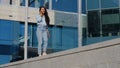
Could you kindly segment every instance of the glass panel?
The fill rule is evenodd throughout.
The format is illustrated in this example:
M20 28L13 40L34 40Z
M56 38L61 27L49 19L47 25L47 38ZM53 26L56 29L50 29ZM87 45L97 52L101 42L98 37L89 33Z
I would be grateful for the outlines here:
M88 37L99 37L100 35L100 18L99 11L88 11Z
M29 7L34 7L39 8L41 6L45 6L48 10L49 6L49 1L47 0L29 0ZM25 2L25 1L26 0L22 1Z
M86 14L86 0L82 0L82 13Z
M87 10L98 9L99 9L99 0L87 0Z
M101 8L108 8L115 7L119 7L119 0L101 0Z
M102 25L103 36L118 36L120 29L120 25L119 18L120 20L119 15L119 9L109 9L105 10L102 10L102 19L101 17L102 21L101 19Z
M10 57L6 57L4 61L1 61L1 65L3 63L8 63L9 60L9 62L12 61L14 58L15 60L15 58L18 53L19 39L18 40L19 36L19 22L14 21L10 20L4 20L0 19L0 57L2 54L5 58L5 56L9 56Z
M55 10L64 11L73 12L77 12L77 0L52 0L52 9Z
M55 38L56 41L54 41L54 45L55 49L62 50L70 49L73 48L78 47L78 43L77 45L78 41L78 39L77 41L78 37L77 33L78 35L77 29L78 31L77 27L78 29L77 25L78 21L77 15L78 14L74 13L58 12L60 11L57 12L56 10L55 15L55 25L58 27L54 28L56 32L54 32L54 36L55 36L53 39Z
M35 7L35 0L28 0L28 4L29 2L28 6L31 7Z
M44 0L28 0L28 3L29 7L36 7L37 8L43 5L44 5ZM25 0L21 0L21 6L25 6Z
M20 0L20 4L21 6L25 6L25 0Z
M48 29L50 33L50 37L48 41L47 53L49 54L54 52L61 51L78 47L78 14L76 13L70 13L74 11L77 11L76 2L77 4L76 0L73 0L69 3L74 5L65 7L69 0L62 0L60 1L56 1L59 2L59 5L57 5L56 3L57 7L55 8L62 10L72 11L71 12L67 12L55 11L50 11L51 14L50 15L53 19L54 17L54 21L50 22L53 24L50 24L49 29ZM23 60L24 58L24 43L25 39L24 34L25 27L24 14L22 15L21 16L18 12L17 16L15 13L13 16L12 15L8 16L11 18L4 18L9 20L4 20L0 19L0 52L0 56L2 55L6 55L10 56L5 59L8 59L3 61L7 61L6 63L8 63L8 61L12 62L18 61L19 60ZM31 16L32 15L27 15L31 17L28 18L30 22L28 22L28 32L27 47L28 55L27 53L28 58L34 57L38 56L38 42L36 34L37 26L36 19L34 23L34 18L30 18L34 15L34 12L32 13L33 15ZM44 1L45 0L29 0L29 6L32 7L37 7L45 4L49 1L48 0ZM22 7L19 7L20 9L24 7L25 5L25 0L20 0ZM16 7L12 13L19 11L19 9ZM60 6L60 3L61 4L61 2L65 2L66 3L62 3L65 6ZM12 1L15 5L17 0ZM17 20L15 21L13 21L13 19L14 15L16 15L15 16L14 20ZM33 8L31 8L34 10L37 10ZM12 6L9 8L13 7L15 6ZM71 7L75 7L74 9ZM22 11L24 11L25 10L20 10ZM59 9L59 6L61 7ZM87 26L83 27L86 28L86 27ZM72 3L74 2L75 4ZM30 12L29 14L31 14ZM70 7L70 10L69 9ZM35 13L36 15L36 12ZM2 49L3 48L5 49ZM2 63L2 60L1 62Z

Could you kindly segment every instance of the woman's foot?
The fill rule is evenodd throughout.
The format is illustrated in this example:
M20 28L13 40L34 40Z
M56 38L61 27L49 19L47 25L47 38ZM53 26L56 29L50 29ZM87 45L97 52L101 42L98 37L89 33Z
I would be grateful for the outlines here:
M39 56L42 56L40 53Z
M48 54L45 52L43 52L43 56L46 55Z

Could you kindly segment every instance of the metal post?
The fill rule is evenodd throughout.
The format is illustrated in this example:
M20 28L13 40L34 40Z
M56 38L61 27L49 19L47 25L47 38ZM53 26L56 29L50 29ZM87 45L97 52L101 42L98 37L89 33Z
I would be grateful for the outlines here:
M82 20L81 17L82 19L81 14L81 8L82 4L81 0L78 0L78 46L81 47L82 45Z
M52 0L49 0L49 10L52 10Z
M24 44L24 60L28 59L27 58L27 45L28 33L28 0L26 0L25 9L25 28L24 32L25 30L24 39L25 37Z

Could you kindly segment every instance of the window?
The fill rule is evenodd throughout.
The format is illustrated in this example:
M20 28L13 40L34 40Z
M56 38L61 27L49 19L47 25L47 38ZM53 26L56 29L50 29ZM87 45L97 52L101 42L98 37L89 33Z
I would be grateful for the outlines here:
M88 37L99 37L100 35L100 24L99 11L88 11Z
M101 14L101 20L102 26L103 36L117 36L120 30L120 25L119 18L120 20L119 15L119 9L109 9L105 10L102 10L102 14L101 12L102 16Z
M108 8L115 7L119 7L119 0L101 0L101 8Z
M95 9L99 9L99 0L87 0L87 9L90 10Z

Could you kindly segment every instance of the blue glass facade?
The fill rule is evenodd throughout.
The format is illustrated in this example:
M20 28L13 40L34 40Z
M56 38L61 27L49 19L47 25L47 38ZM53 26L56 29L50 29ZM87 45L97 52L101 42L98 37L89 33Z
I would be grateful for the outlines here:
M0 62L1 60L0 64L2 64L9 63L11 59L10 60L11 56L9 55L0 55Z
M0 63L2 64L5 63L6 60L6 63L10 62L12 59L16 59L16 56L20 56L18 55L19 53L19 47L24 45L24 22L19 22L7 20L2 20L1 18L0 23L0 31L1 29L0 37L1 41L0 39L0 46L1 50L0 57L1 60L3 56L7 56L5 60L3 60L5 61ZM78 47L78 31L77 27L60 26L52 25L49 27L50 35L51 35L48 42L48 49L52 49L52 52L55 52L64 50ZM77 9L77 0L70 0L72 1L66 0L52 0L52 10L64 11L71 12L75 12L79 11ZM28 27L28 47L30 47L37 48L37 44L38 44L36 36L36 26L38 25L34 24L29 24ZM37 8L42 5L45 5L45 0L29 0L29 7L32 7ZM82 13L86 13L86 3L85 5L86 1L85 0L81 1L83 2ZM20 6L25 6L25 0L21 0ZM1 49L4 48L6 49ZM48 1L49 3L49 0ZM6 31L3 31L4 30ZM6 51L3 51L4 50Z
M100 8L100 3L99 5L100 1L98 0L87 0L87 10L98 9Z
M19 45L18 41L19 35L19 23L15 21L3 20L0 19L0 57L1 63L0 61L1 65L3 63L5 63L11 60L11 55L18 52L17 47L18 49L18 43ZM3 62L1 61L4 60Z
M0 31L1 29L0 36L0 57L1 61L2 61L4 55L7 58L4 58L4 62L2 62L1 63L1 64L8 63L13 60L15 61L16 60L16 56L20 56L18 55L19 53L19 47L24 45L24 24L23 22L19 22L7 20L2 20L1 18L0 23ZM72 27L71 29L71 27L59 26L52 26L52 24L49 28L50 34L51 35L48 42L48 49L52 49L52 53L55 52L64 50L79 47L77 46L78 40L77 40L78 38L77 34L77 29L76 27ZM37 25L35 24L28 24L28 47L30 47L37 48L38 42L37 43L36 33L36 29Z
M73 12L78 12L77 8L78 9L77 3L78 5L78 0L70 0L72 1L66 0L52 0L52 10L64 11ZM29 1L29 7L36 7L37 8L44 5L49 9L49 0L47 0L47 2L44 1L46 0L36 0L38 2L37 6L35 0L30 0ZM82 0L82 13L86 13L86 0ZM21 2L21 6L25 6L25 0L22 0ZM47 7L46 5L47 3Z
M87 10L92 10L103 9L107 8L105 9L110 8L118 8L119 6L119 0L86 0L87 2Z
M52 7L53 5L52 9L55 10L66 11L77 12L77 0L71 0L71 2L68 0L59 0L55 1L57 0L52 0L53 4ZM69 3L69 4L68 5L68 3Z
M117 7L118 9L119 5L119 0L101 0L101 8L116 8Z
M83 30L83 46L85 46L85 45L99 42L111 39L120 37L120 10L119 4L120 0L82 0L82 13L86 13L87 17L87 27L84 27ZM0 19L0 62L1 60L0 64L9 63L15 57L12 55L18 56L19 52L19 47L24 45L24 22L13 21ZM78 47L78 28L76 27L65 26L51 25L49 28L50 33L50 37L48 43L48 49L51 49L53 54L54 51L55 52L69 49ZM52 10L66 11L69 12L77 12L77 0L52 0ZM32 23L30 24L29 22L28 29L28 47L37 48L37 44L38 44L36 36L36 27L37 25ZM36 0L38 2L35 2L35 0L30 0L29 1L29 7L32 7L37 8L42 5L46 5L45 4L44 0ZM25 6L25 0L21 0L21 6ZM48 1L49 3L49 0Z
M119 6L120 0L93 0L95 1L91 0L87 0L87 12L88 20L87 24L88 22L87 32L88 34L86 40L87 38L86 44L89 44L103 41L111 39L120 37L120 27L119 29L120 25L120 12L119 8L120 8Z

